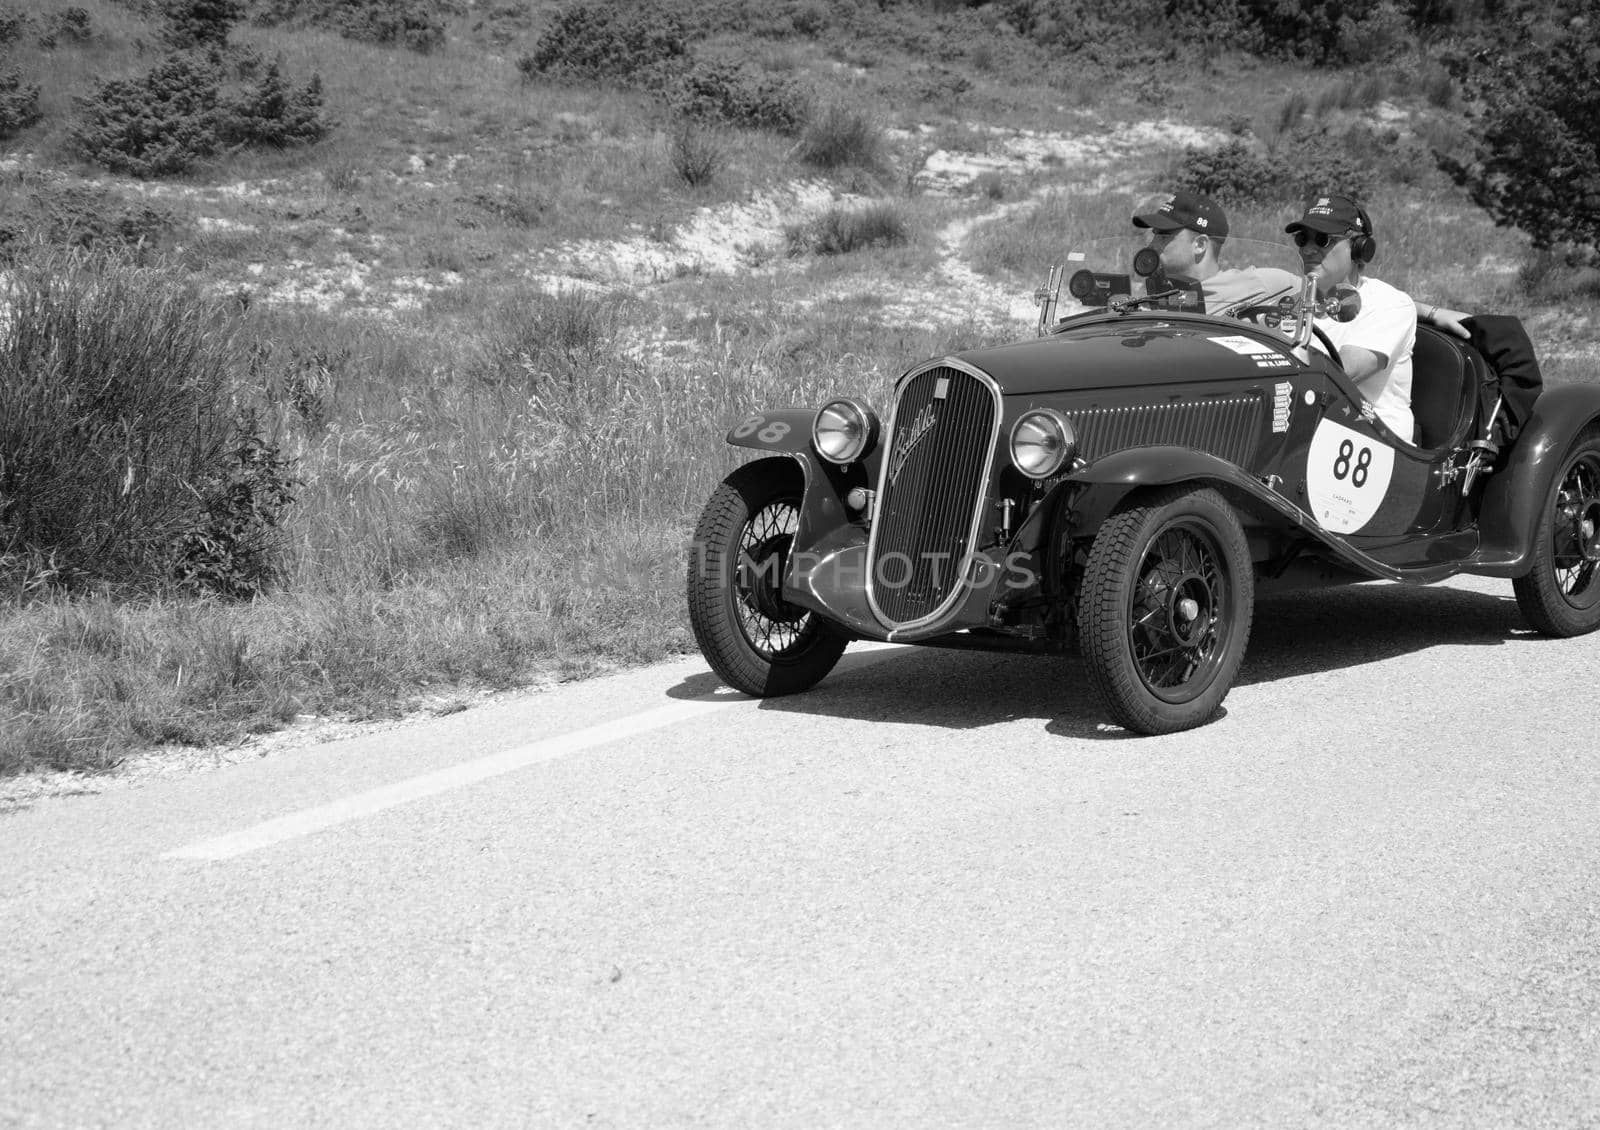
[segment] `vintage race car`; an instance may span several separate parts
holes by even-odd
[[[1044,652],[1077,647],[1112,720],[1147,735],[1195,727],[1215,717],[1245,655],[1257,592],[1377,579],[1426,585],[1462,572],[1511,579],[1523,615],[1538,632],[1569,637],[1600,628],[1600,388],[1575,384],[1543,390],[1512,440],[1495,370],[1466,342],[1419,325],[1412,377],[1416,443],[1390,432],[1346,375],[1313,317],[1336,313],[1310,286],[1227,317],[1203,311],[1204,295],[1141,275],[1150,265],[1126,239],[1069,255],[1065,297],[1055,275],[1041,294],[1040,336],[921,362],[898,379],[885,422],[861,399],[763,412],[732,427],[728,442],[763,454],[730,474],[706,504],[689,551],[687,597],[693,630],[710,667],[733,688],[761,697],[805,691],[829,673],[851,639]],[[1230,245],[1230,260],[1299,267],[1285,248]]]

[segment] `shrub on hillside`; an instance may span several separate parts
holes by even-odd
[[[120,249],[152,249],[161,243],[174,226],[172,214],[142,201],[132,203],[104,187],[60,184],[56,178],[47,177],[8,193],[0,192],[0,263],[13,261],[33,246],[105,250]]]
[[[222,48],[226,46],[232,27],[242,16],[244,9],[243,0],[164,0],[161,7],[164,23],[161,34],[164,42],[171,50],[182,51],[197,48]]]
[[[695,128],[692,123],[684,122],[675,129],[670,144],[671,163],[675,172],[684,183],[692,187],[710,183],[724,163],[727,154],[708,132]]]
[[[830,105],[806,127],[799,144],[798,155],[805,162],[824,169],[834,169],[851,165],[869,167],[877,165],[881,160],[882,138],[880,129],[869,117],[847,106],[835,103]]]
[[[31,23],[30,15],[4,5],[0,10],[0,49],[4,49],[22,41],[28,33]]]
[[[78,118],[71,134],[85,157],[109,169],[142,178],[182,173],[218,150],[225,116],[219,103],[220,79],[214,65],[196,53],[172,54],[141,77],[101,81],[90,96],[77,98]]]
[[[79,7],[69,7],[48,17],[37,39],[38,45],[45,50],[55,49],[63,42],[80,45],[89,42],[93,37],[91,16],[86,9]]]
[[[810,99],[808,92],[791,81],[777,76],[758,74],[742,63],[721,60],[695,62],[669,87],[666,96],[669,106],[683,116],[748,128],[769,129],[782,133],[797,133],[809,117]]]
[[[447,34],[444,19],[436,0],[264,0],[253,8],[253,22],[266,26],[285,24],[327,29],[345,38],[358,41],[401,46],[419,53],[428,53],[442,45]]]
[[[320,78],[314,76],[304,87],[294,88],[285,82],[275,62],[257,85],[239,92],[225,93],[216,61],[200,52],[171,54],[143,76],[101,82],[91,96],[77,99],[78,117],[71,134],[85,157],[109,169],[139,177],[155,177],[182,173],[226,146],[285,146],[315,142],[333,127],[323,113]]]
[[[663,71],[682,64],[687,51],[681,22],[672,11],[656,4],[637,5],[613,0],[602,4],[574,3],[560,10],[530,52],[519,59],[518,66],[525,79],[548,75],[649,86],[663,79]]]
[[[42,116],[39,106],[39,86],[35,83],[24,84],[17,73],[0,74],[0,141],[9,138],[36,124]]]
[[[157,590],[176,580],[234,597],[256,592],[271,579],[276,525],[292,497],[292,469],[233,404],[231,371],[236,353],[213,305],[169,275],[113,262],[78,260],[39,263],[12,273],[10,322],[0,337],[0,570],[36,569],[32,575],[6,577],[22,590],[43,580],[75,587],[98,583],[137,590]]]
[[[1486,56],[1480,64],[1460,67],[1473,103],[1468,111],[1474,125],[1471,150],[1464,155],[1440,154],[1440,163],[1499,224],[1515,226],[1528,234],[1538,249],[1566,243],[1600,248],[1600,86],[1593,77],[1600,68],[1600,0],[1571,0],[1557,9],[1555,26],[1546,26],[1540,35],[1531,20],[1507,36],[1509,45]]]
[[[230,100],[223,128],[225,138],[230,144],[282,148],[319,141],[330,131],[331,123],[324,113],[320,77],[315,75],[303,87],[295,89],[282,79],[278,61],[268,67],[259,84]]]
[[[900,211],[892,205],[879,203],[855,210],[832,208],[807,224],[790,226],[786,231],[791,256],[812,252],[826,255],[843,254],[878,246],[886,247],[904,245],[909,239],[908,226]]]

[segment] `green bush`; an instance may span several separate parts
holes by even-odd
[[[42,116],[39,106],[39,86],[35,83],[24,84],[17,73],[0,74],[0,140],[12,137],[40,121]]]
[[[684,122],[672,134],[670,154],[673,169],[684,183],[692,187],[710,183],[725,162],[726,154],[722,147],[705,131],[694,128],[692,124]]]
[[[636,5],[613,0],[602,4],[574,3],[560,10],[530,52],[519,59],[518,66],[525,79],[548,75],[638,85],[659,84],[664,72],[682,65],[687,52],[682,23],[672,11],[654,4]]]
[[[304,87],[293,89],[282,78],[277,61],[269,65],[259,84],[230,100],[223,131],[229,144],[278,148],[314,143],[324,138],[332,127],[324,112],[320,77],[314,75]]]
[[[291,468],[235,406],[231,375],[237,357],[223,316],[210,302],[162,271],[82,258],[34,263],[12,273],[11,319],[0,339],[0,569],[20,592],[48,583],[76,587],[104,584],[123,590],[154,591],[178,581],[229,596],[253,594],[271,579],[275,530],[293,491]]]
[[[350,40],[400,46],[419,53],[429,53],[444,44],[446,36],[444,17],[436,0],[263,0],[253,8],[253,22],[265,26],[288,25],[326,29]]]
[[[676,112],[686,117],[790,134],[797,133],[807,121],[810,109],[810,94],[791,81],[775,76],[759,75],[741,63],[719,60],[694,62],[667,90],[667,101]]]
[[[143,178],[181,173],[218,151],[226,116],[219,103],[220,77],[211,62],[196,53],[172,54],[140,78],[101,81],[90,96],[77,98],[78,117],[71,134],[85,157],[113,171]]]
[[[283,80],[277,63],[272,64],[255,87],[225,94],[215,58],[196,52],[171,54],[142,77],[101,82],[90,97],[77,99],[78,117],[71,134],[85,157],[109,169],[139,177],[156,177],[182,173],[229,145],[283,147],[319,141],[333,126],[323,113],[321,80],[315,76],[302,88],[292,88]]]
[[[8,6],[0,7],[0,50],[21,42],[25,38],[31,25],[31,19],[28,14],[16,10]]]
[[[226,46],[231,29],[243,14],[244,6],[241,0],[164,0],[161,11],[165,21],[162,30],[162,38],[168,47],[176,51],[183,51],[198,48],[222,48]]]
[[[903,245],[909,241],[908,225],[899,210],[890,204],[872,204],[860,209],[830,209],[809,224],[795,225],[786,230],[791,254],[796,255],[811,252],[827,255],[844,254],[876,246],[886,247]]]
[[[71,6],[56,13],[50,18],[48,26],[50,34],[57,39],[77,43],[84,43],[93,38],[93,32],[90,14],[84,7]]]
[[[150,250],[162,244],[174,225],[172,215],[143,201],[131,202],[103,187],[60,184],[55,177],[44,177],[0,195],[0,262],[12,261],[32,246],[102,250]]]
[[[1563,243],[1600,247],[1600,87],[1594,76],[1600,68],[1600,0],[1571,0],[1554,12],[1553,26],[1538,27],[1531,19],[1505,33],[1506,46],[1460,68],[1471,100],[1472,146],[1466,155],[1440,154],[1439,162],[1499,224],[1521,228],[1541,250]]]
[[[830,105],[805,128],[798,150],[798,156],[805,162],[824,169],[833,169],[852,165],[874,168],[881,160],[882,138],[880,129],[869,117],[847,106],[835,103]]]

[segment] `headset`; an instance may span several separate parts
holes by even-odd
[[[1351,197],[1349,199],[1356,211],[1361,231],[1350,238],[1350,250],[1353,261],[1357,264],[1363,266],[1371,262],[1377,253],[1378,246],[1373,231],[1373,226],[1368,214],[1360,202]]]

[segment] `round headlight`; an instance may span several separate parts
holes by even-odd
[[[812,441],[817,451],[823,458],[838,464],[848,464],[861,457],[876,437],[877,419],[865,405],[855,399],[842,399],[829,402],[817,413],[812,426]]]
[[[1076,437],[1070,422],[1058,412],[1050,409],[1041,409],[1028,412],[1018,419],[1012,429],[1010,442],[1012,461],[1022,473],[1033,479],[1046,479],[1056,474],[1075,457],[1077,444]]]

